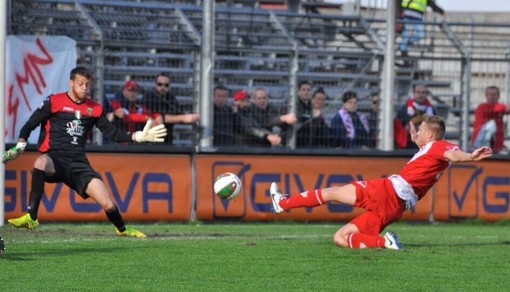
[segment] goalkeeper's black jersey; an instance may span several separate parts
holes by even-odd
[[[41,125],[41,131],[38,142],[38,148],[40,152],[45,153],[51,151],[63,151],[69,153],[84,153],[87,139],[94,125],[106,136],[111,140],[117,142],[128,142],[132,141],[131,134],[121,131],[108,121],[101,105],[87,97],[82,103],[77,103],[72,100],[66,92],[48,96],[34,112],[22,128],[19,137],[27,140],[31,133],[37,126]]]

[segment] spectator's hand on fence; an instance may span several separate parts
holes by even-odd
[[[312,116],[313,118],[317,118],[317,117],[321,116],[322,112],[320,109],[313,109],[312,112]]]
[[[281,143],[281,137],[279,135],[275,134],[268,134],[266,138],[270,143],[273,146],[282,144]]]
[[[113,112],[109,112],[107,114],[106,112],[106,117],[110,123],[111,122],[114,120],[114,114]]]
[[[297,121],[296,115],[293,113],[287,113],[289,114],[281,115],[280,117],[280,121],[287,124],[292,125],[296,123]]]
[[[123,108],[119,108],[115,110],[114,113],[117,118],[122,119],[124,118],[126,114],[126,110]]]
[[[163,123],[163,115],[159,114],[161,115],[157,115],[154,120],[155,124],[157,124],[158,125]]]
[[[190,114],[185,114],[183,118],[183,123],[194,123],[199,120],[200,116],[199,113],[194,113]]]
[[[146,124],[143,130],[144,131],[138,131],[133,134],[134,135],[133,140],[139,143],[146,142],[164,142],[164,138],[167,134],[167,130],[165,126],[162,124],[155,126],[151,128],[151,124],[153,123],[153,119],[149,119]]]

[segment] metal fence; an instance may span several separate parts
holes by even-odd
[[[328,147],[332,149],[348,148],[331,126],[348,123],[350,119],[337,114],[343,103],[342,98],[347,91],[356,93],[359,110],[377,129],[379,122],[371,112],[373,94],[379,93],[387,30],[383,9],[373,6],[356,12],[329,8],[318,13],[262,10],[253,6],[233,5],[219,3],[215,6],[213,70],[213,80],[209,87],[220,85],[227,87],[228,105],[232,104],[235,91],[243,89],[250,93],[254,110],[248,115],[223,118],[227,123],[231,119],[235,125],[227,135],[235,138],[235,147],[243,146],[246,136],[256,137],[249,131],[265,129],[264,140],[268,134],[280,134],[281,147],[296,148],[296,134],[305,129],[308,137],[325,135],[321,127],[328,126],[324,139],[329,142],[319,145],[309,145],[304,148]],[[136,81],[141,87],[139,98],[143,103],[143,96],[156,86],[155,77],[160,71],[169,74],[171,90],[179,103],[179,113],[197,112],[199,103],[209,97],[200,95],[200,68],[203,31],[203,6],[183,1],[160,1],[40,0],[18,0],[9,2],[9,34],[66,35],[76,39],[79,58],[78,63],[94,70],[97,80],[92,96],[105,104],[119,92],[128,79]],[[484,100],[483,90],[488,84],[501,87],[501,102],[509,102],[509,48],[510,26],[509,22],[489,23],[450,14],[448,20],[440,19],[429,13],[425,23],[426,35],[418,44],[410,48],[408,57],[397,56],[395,70],[395,112],[403,105],[413,83],[421,82],[427,85],[432,103],[447,120],[447,137],[466,146],[471,134],[472,112],[475,106]],[[311,82],[311,93],[321,88],[325,95],[322,112],[323,122],[316,122],[317,112],[308,106],[309,113],[297,112],[298,121],[294,126],[269,123],[259,115],[275,116],[297,111],[298,83],[305,80]],[[213,120],[203,125],[181,123],[173,126],[173,146],[196,146],[204,128],[216,128],[217,133],[226,127]],[[262,114],[254,102],[255,90],[265,88],[271,110]],[[376,136],[369,134],[370,146],[355,149],[377,149]],[[96,135],[93,143],[103,143],[101,136]],[[362,117],[356,125],[366,128]],[[212,146],[223,144],[217,140]]]

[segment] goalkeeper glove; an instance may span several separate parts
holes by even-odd
[[[27,144],[26,142],[18,142],[15,146],[5,152],[3,158],[2,162],[4,163],[8,163],[7,162],[15,159],[18,158],[25,149]]]
[[[167,134],[167,130],[165,126],[162,124],[155,126],[151,128],[151,126],[152,120],[148,120],[143,130],[144,131],[139,131],[135,132],[135,141],[139,143],[144,142],[164,142],[164,138]]]

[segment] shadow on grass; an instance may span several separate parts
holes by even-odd
[[[459,243],[422,243],[424,244],[416,243],[407,243],[409,244],[404,243],[405,248],[406,247],[437,247],[441,246],[446,247],[452,246],[450,247],[465,247],[474,246],[472,247],[481,246],[493,246],[510,245],[510,241],[505,240],[503,241],[498,242],[482,243],[469,242]]]
[[[131,249],[131,247],[110,247],[106,246],[104,247],[80,247],[74,248],[70,247],[66,247],[59,250],[46,250],[48,249],[38,250],[24,251],[20,252],[18,251],[9,253],[9,250],[6,249],[0,256],[0,262],[4,261],[33,261],[38,260],[42,257],[51,257],[60,256],[64,257],[70,254],[74,255],[79,254],[83,254],[114,253],[123,250]]]

